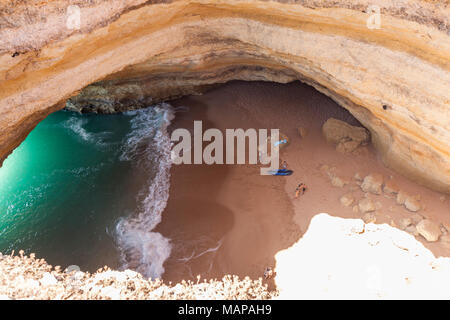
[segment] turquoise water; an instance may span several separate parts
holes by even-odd
[[[44,258],[51,264],[65,267],[74,263],[84,270],[94,271],[105,265],[116,268],[124,265],[137,267],[142,256],[142,248],[134,253],[134,246],[140,245],[136,239],[129,241],[131,233],[147,233],[158,223],[166,202],[161,201],[156,208],[150,206],[156,196],[166,200],[161,194],[168,193],[168,185],[164,185],[159,194],[147,194],[161,178],[168,179],[168,168],[158,175],[162,163],[167,160],[166,154],[162,153],[161,140],[165,129],[167,109],[144,109],[119,115],[82,115],[66,111],[60,111],[50,115],[35,128],[26,139],[5,161],[0,170],[0,252],[5,254],[22,249],[28,254],[34,252],[37,257]],[[166,240],[158,234],[168,251],[159,258],[164,259],[171,253]],[[149,218],[154,225],[144,225]]]

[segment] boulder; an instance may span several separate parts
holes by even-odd
[[[374,194],[380,195],[382,191],[383,180],[383,176],[380,174],[376,173],[372,173],[372,174],[367,175],[364,179],[361,185],[361,189],[365,192],[370,192]]]
[[[398,193],[399,192],[399,188],[395,182],[391,180],[387,180],[389,181],[386,181],[383,187],[383,192],[388,195],[394,195]]]
[[[404,203],[404,205],[409,211],[416,212],[420,210],[421,208],[421,206],[420,201],[413,197],[409,196],[410,197],[407,197]]]
[[[369,133],[365,128],[353,126],[343,121],[332,118],[329,118],[324,124],[322,128],[322,132],[326,140],[331,143],[337,144],[341,142],[348,141],[354,141],[360,144],[369,142]]]
[[[354,200],[353,194],[349,193],[348,193],[344,195],[340,198],[340,200],[341,204],[347,207],[353,204]]]
[[[361,199],[358,204],[359,211],[362,213],[371,212],[376,210],[376,207],[373,201],[369,198],[363,198],[365,199]]]
[[[335,176],[333,178],[332,176],[331,182],[334,187],[339,187],[341,188],[345,186],[346,184],[347,183],[340,178]]]
[[[423,236],[426,240],[430,242],[434,242],[438,240],[441,234],[441,231],[438,224],[430,220],[426,219],[424,219],[418,223],[416,227],[419,234]]]
[[[368,212],[366,213],[365,213],[363,217],[362,218],[362,219],[366,224],[371,223],[375,223],[376,221],[376,217],[374,212]]]

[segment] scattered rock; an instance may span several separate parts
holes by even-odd
[[[442,235],[440,239],[440,241],[445,243],[450,244],[450,234],[444,234],[446,235]]]
[[[362,218],[363,220],[366,224],[371,223],[375,223],[376,221],[376,217],[374,213],[372,212],[367,212]]]
[[[346,185],[346,181],[345,183],[341,178],[334,176],[331,180],[331,184],[335,187],[339,187],[341,188],[345,186]]]
[[[353,204],[354,200],[354,198],[352,194],[350,193],[343,195],[340,199],[341,204],[347,207]]]
[[[358,181],[362,182],[363,180],[363,179],[359,173],[355,173],[354,178],[357,182]]]
[[[306,128],[302,127],[299,127],[298,130],[298,132],[301,138],[305,138],[306,137],[308,132]]]
[[[416,199],[412,197],[407,197],[404,203],[404,205],[409,211],[416,212],[420,210],[421,209],[421,205],[419,201],[419,200]]]
[[[375,204],[373,202],[370,198],[363,198],[365,199],[361,199],[358,204],[359,211],[362,213],[371,212],[376,210]]]
[[[427,241],[433,242],[438,240],[441,234],[441,231],[438,224],[430,220],[426,219],[424,219],[418,223],[416,227],[419,234],[423,236]]]
[[[415,236],[418,236],[419,234],[415,225],[410,225],[405,228],[405,231]]]
[[[397,195],[396,200],[397,204],[402,205],[404,204],[406,200],[409,196],[408,194],[403,191],[400,190]]]
[[[376,173],[374,174],[370,174],[364,178],[364,180],[362,184],[361,185],[361,189],[365,192],[370,192],[374,194],[380,195],[382,191],[383,180],[383,176],[380,174]]]
[[[383,187],[383,192],[388,195],[394,195],[398,193],[399,192],[399,188],[395,182],[391,180],[387,180],[389,181],[386,181]]]
[[[413,224],[413,222],[411,218],[402,218],[398,221],[398,225],[401,230],[404,230],[409,226]]]
[[[360,143],[356,141],[350,140],[351,141],[347,141],[339,142],[336,148],[337,151],[343,153],[350,153],[354,151],[359,147]]]
[[[448,231],[446,227],[442,224],[440,224],[440,229],[442,234],[444,235],[448,234]]]
[[[415,223],[416,225],[425,218],[421,215],[416,213],[417,214],[414,214],[410,217],[414,225]]]

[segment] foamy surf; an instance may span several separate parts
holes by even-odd
[[[130,161],[136,166],[148,173],[150,177],[137,196],[138,208],[132,215],[119,220],[116,226],[116,242],[121,252],[122,268],[135,270],[150,278],[160,278],[165,271],[163,264],[170,255],[172,247],[170,240],[157,233],[152,231],[161,221],[161,215],[167,204],[169,193],[171,158],[171,143],[167,128],[174,116],[172,107],[167,104],[162,104],[155,107],[125,113],[133,117],[131,121],[132,129],[124,145],[120,159],[124,161]]]

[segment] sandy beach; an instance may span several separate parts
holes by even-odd
[[[173,247],[171,257],[166,261],[163,279],[167,281],[178,281],[182,279],[195,279],[198,274],[203,278],[219,278],[227,274],[234,274],[242,277],[261,278],[266,267],[275,267],[274,255],[279,251],[289,247],[299,240],[307,229],[312,217],[323,212],[345,218],[362,218],[364,214],[355,211],[354,206],[343,206],[339,199],[345,194],[351,193],[356,203],[365,196],[354,177],[356,173],[363,177],[371,173],[381,173],[385,180],[395,181],[399,188],[410,194],[419,195],[423,208],[416,214],[439,223],[444,226],[450,226],[450,207],[447,196],[418,185],[384,166],[371,145],[360,147],[357,154],[346,154],[336,151],[335,146],[327,143],[322,135],[321,128],[324,122],[331,117],[345,121],[352,125],[359,125],[358,121],[347,111],[311,87],[297,82],[284,85],[272,83],[233,81],[200,96],[192,96],[172,101],[172,106],[180,107],[170,129],[185,128],[193,132],[193,120],[203,120],[203,128],[217,128],[223,131],[227,128],[260,129],[279,128],[289,139],[289,144],[281,149],[280,157],[294,173],[287,177],[263,176],[259,174],[259,165],[173,165],[171,171],[171,182],[169,202],[163,214],[162,222],[155,230],[170,238]],[[377,204],[376,223],[385,223],[395,226],[401,225],[401,220],[415,215],[390,197],[370,194],[370,198]],[[418,239],[437,256],[450,256],[450,246],[442,241],[429,242],[419,235]],[[343,187],[332,186],[328,176],[323,171],[324,164],[346,183]],[[309,187],[304,195],[296,199],[294,195],[296,187],[301,181]],[[298,132],[300,126],[308,133],[302,138]],[[275,285],[269,279],[269,289]]]

